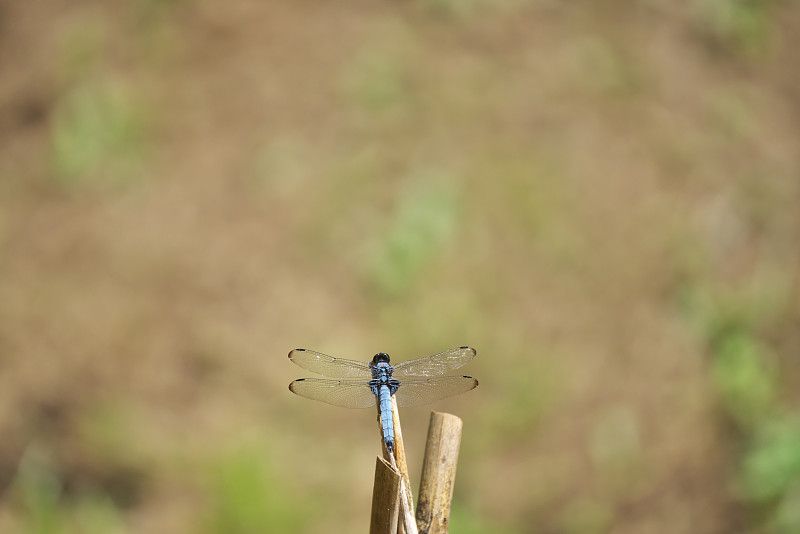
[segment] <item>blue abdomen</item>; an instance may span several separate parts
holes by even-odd
[[[388,385],[381,385],[379,388],[379,395],[378,393],[383,438],[389,452],[393,452],[394,442],[394,435],[391,398],[392,393]]]
[[[392,411],[391,397],[396,391],[399,386],[399,382],[391,378],[392,373],[392,369],[388,364],[388,355],[386,361],[371,365],[373,374],[373,379],[370,383],[370,387],[378,399],[378,403],[380,414],[382,435],[388,451],[392,454],[394,447],[394,433]]]

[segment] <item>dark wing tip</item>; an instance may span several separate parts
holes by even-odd
[[[475,386],[476,388],[479,384],[479,381],[477,379],[473,379],[475,380]]]
[[[462,349],[467,349],[471,347],[468,346],[462,346],[458,348]]]
[[[306,351],[306,349],[298,348],[291,350],[288,355],[288,358],[291,359],[293,354],[296,352],[301,352]]]
[[[290,383],[288,387],[291,392],[296,393],[297,393],[294,388],[296,383],[299,382],[306,380],[302,378],[301,379],[297,379]]]
[[[462,346],[458,348],[462,350],[469,349],[473,354],[473,358],[477,353],[476,349],[473,348],[468,346],[467,346]]]

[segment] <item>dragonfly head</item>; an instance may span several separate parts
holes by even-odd
[[[379,353],[374,356],[374,357],[372,361],[372,365],[376,365],[379,363],[387,363],[387,365],[390,361],[390,358],[388,354],[384,353]]]

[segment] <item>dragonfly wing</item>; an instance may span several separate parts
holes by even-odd
[[[406,407],[426,404],[474,389],[478,384],[478,380],[468,376],[447,376],[443,377],[423,378],[414,378],[402,380],[394,396],[399,407]]]
[[[294,349],[289,354],[289,359],[303,368],[318,374],[325,376],[337,378],[372,378],[372,373],[368,363],[334,357],[314,351],[306,349]]]
[[[470,347],[463,346],[458,348],[448,350],[429,357],[406,361],[393,366],[393,377],[398,378],[407,376],[410,377],[428,377],[441,375],[452,371],[461,367],[473,359],[476,354],[476,350]]]
[[[294,393],[310,399],[320,401],[336,406],[347,408],[368,408],[376,405],[376,397],[369,386],[369,382],[365,380],[334,380],[310,378],[296,379],[289,385],[289,389]]]

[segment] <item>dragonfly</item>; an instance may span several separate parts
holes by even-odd
[[[368,408],[378,405],[380,414],[382,435],[388,451],[392,453],[394,449],[394,432],[391,402],[393,396],[399,408],[426,404],[471,390],[478,386],[478,380],[470,376],[440,376],[462,367],[475,357],[476,350],[466,345],[426,357],[391,365],[389,354],[377,353],[370,362],[365,362],[338,358],[307,349],[294,349],[289,354],[289,359],[302,368],[330,378],[301,378],[293,381],[289,386],[290,391],[300,396],[345,408]]]

